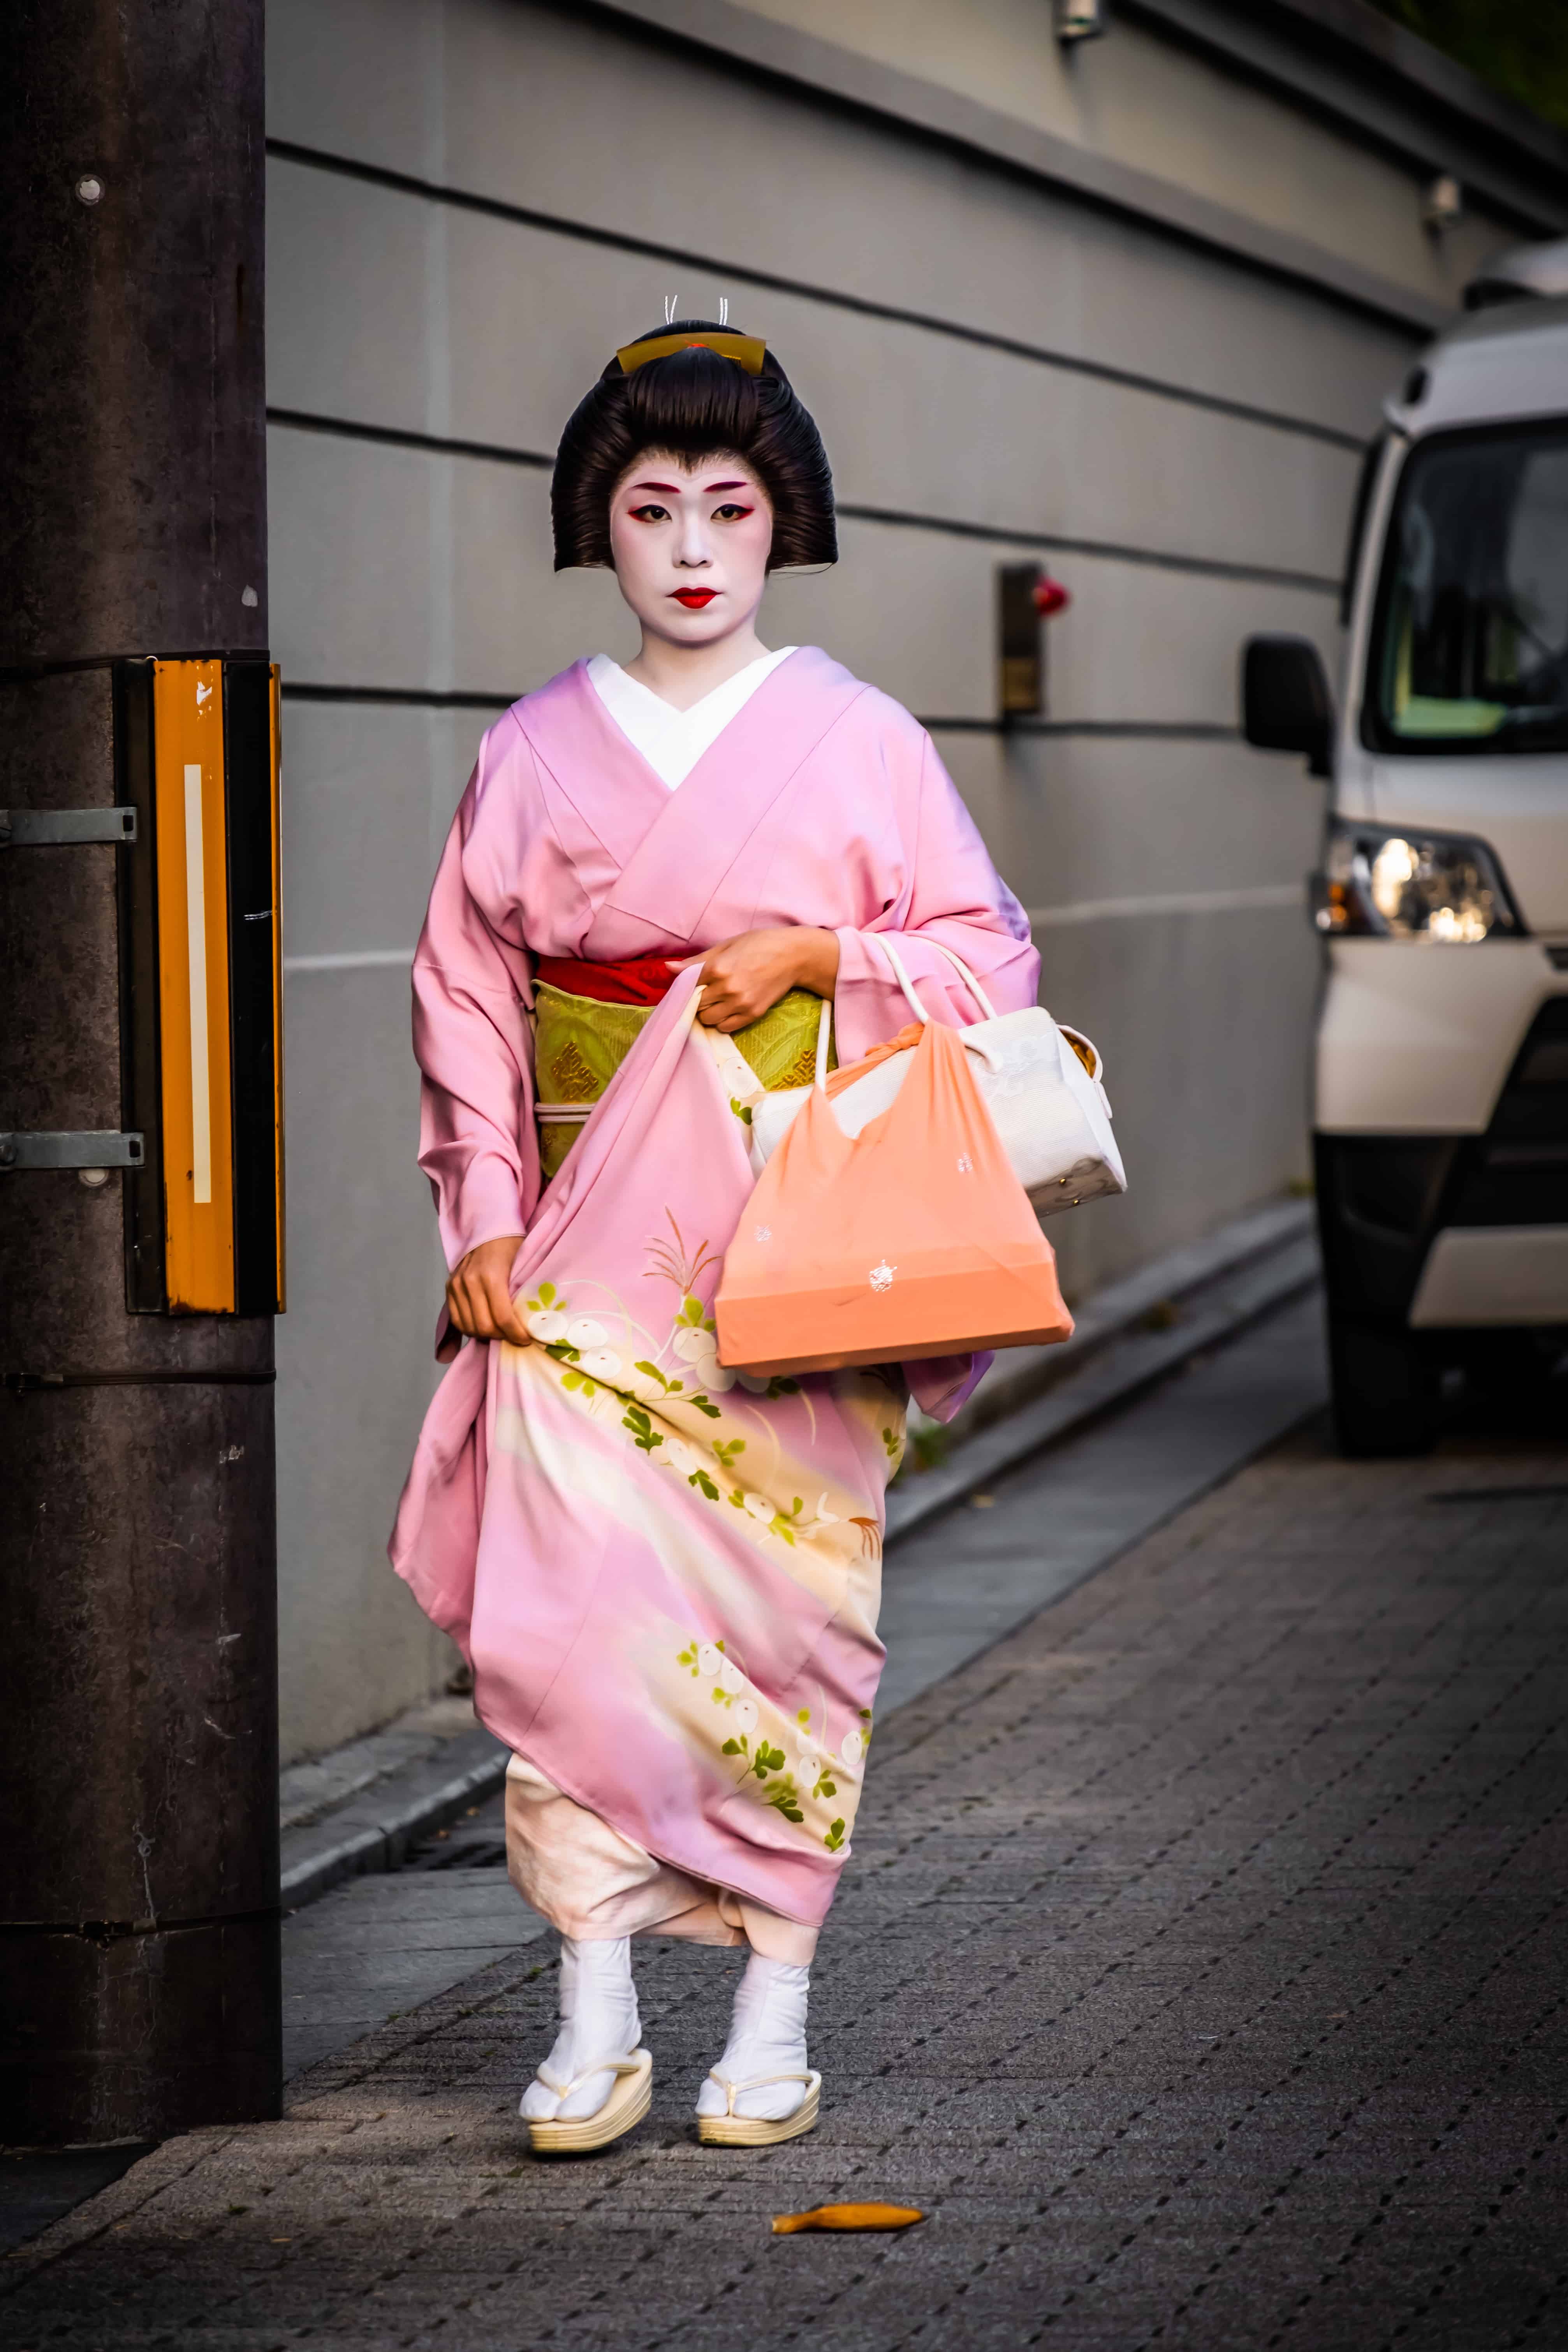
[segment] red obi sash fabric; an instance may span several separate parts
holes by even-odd
[[[616,962],[600,962],[542,956],[537,959],[536,980],[565,993],[609,1003],[651,1006],[662,1001],[677,975],[665,957],[640,958]]]

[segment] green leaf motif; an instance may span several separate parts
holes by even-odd
[[[734,1738],[730,1738],[722,1745],[721,1753],[727,1756],[733,1756],[742,1752],[742,1743]]]
[[[845,1842],[846,1822],[841,1818],[833,1822],[824,1837],[823,1843],[831,1852],[839,1852]]]
[[[696,1394],[689,1401],[697,1409],[708,1417],[714,1418],[721,1418],[721,1409],[711,1403],[705,1394]],[[680,1384],[676,1383],[678,1390]]]
[[[716,1501],[720,1500],[720,1490],[705,1471],[700,1469],[688,1477],[689,1486],[700,1489],[710,1500]]]
[[[700,1328],[703,1322],[704,1310],[701,1301],[694,1296],[687,1296],[684,1300],[677,1320],[683,1325]]]
[[[738,1119],[750,1127],[752,1123],[752,1112],[751,1108],[741,1104],[737,1098],[731,1097],[730,1101],[730,1108]]]

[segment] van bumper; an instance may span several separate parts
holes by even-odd
[[[1338,1314],[1363,1324],[1432,1330],[1516,1326],[1568,1327],[1568,995],[1552,995],[1536,1010],[1480,1133],[1316,1133],[1315,1154],[1319,1221],[1329,1299]]]
[[[1314,1125],[1320,1132],[1369,1137],[1482,1135],[1491,1122],[1504,1075],[1516,1061],[1540,1014],[1554,1001],[1568,1012],[1568,942],[1525,938],[1461,947],[1389,940],[1336,939],[1328,942],[1315,1051]]]

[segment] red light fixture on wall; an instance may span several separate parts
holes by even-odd
[[[998,566],[998,675],[1000,712],[1003,719],[1044,716],[1047,709],[1045,646],[1041,623],[1067,609],[1072,599],[1068,588],[1049,576],[1038,562]]]

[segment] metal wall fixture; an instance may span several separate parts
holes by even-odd
[[[1059,44],[1068,45],[1098,37],[1107,29],[1105,0],[1054,0],[1055,36]]]
[[[1443,173],[1436,176],[1423,191],[1422,221],[1426,230],[1438,234],[1456,224],[1463,215],[1465,208],[1463,187],[1454,173]]]
[[[1048,575],[1038,562],[997,566],[998,670],[998,705],[1003,720],[1046,715],[1047,708],[1046,655],[1042,623],[1068,608],[1071,602],[1070,591]]]

